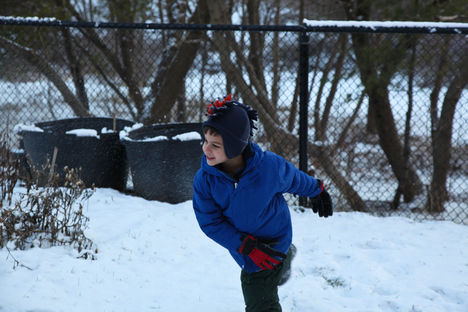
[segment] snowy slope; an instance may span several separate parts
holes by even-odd
[[[22,267],[14,268],[14,262],[5,249],[0,249],[0,312],[39,311],[206,311],[243,311],[243,300],[240,287],[240,269],[225,250],[206,237],[199,228],[194,216],[190,201],[181,204],[173,205],[122,194],[111,189],[98,189],[89,201],[85,214],[90,218],[87,235],[97,245],[99,252],[96,261],[77,259],[77,253],[67,246],[13,252],[14,257],[32,270]],[[435,311],[467,312],[468,307],[468,227],[447,222],[416,222],[403,218],[378,218],[359,213],[336,213],[332,218],[324,219],[310,212],[300,213],[292,209],[294,241],[299,250],[293,264],[292,279],[279,290],[284,311]]]

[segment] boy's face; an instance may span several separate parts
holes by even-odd
[[[214,134],[208,131],[204,134],[205,138],[202,148],[204,154],[205,154],[208,165],[213,166],[217,165],[224,162],[228,159],[225,152],[224,147],[222,136],[218,134]]]

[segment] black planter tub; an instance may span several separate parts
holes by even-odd
[[[193,179],[200,166],[202,153],[201,146],[201,123],[176,123],[172,124],[157,124],[133,129],[127,132],[121,131],[122,141],[125,145],[135,193],[143,198],[171,203],[179,203],[191,199],[193,194]]]
[[[81,178],[87,187],[94,185],[98,187],[109,187],[121,191],[125,191],[128,174],[128,170],[125,147],[120,141],[119,131],[126,127],[132,126],[135,122],[119,119],[115,119],[115,131],[113,131],[114,125],[114,118],[91,118],[76,118],[36,123],[34,127],[18,127],[18,133],[22,138],[25,152],[36,169],[40,170],[45,167],[47,163],[51,163],[55,147],[57,147],[57,152],[55,164],[55,172],[59,174],[62,184],[64,176],[63,171],[64,167],[81,169]]]

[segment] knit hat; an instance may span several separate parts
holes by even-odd
[[[202,128],[209,126],[217,130],[222,135],[225,152],[228,158],[233,158],[241,154],[249,142],[249,138],[253,135],[253,129],[257,129],[252,121],[257,120],[258,113],[250,107],[239,102],[231,100],[233,96],[229,95],[222,100],[223,101],[217,100],[207,106],[207,113],[208,119],[202,124]]]

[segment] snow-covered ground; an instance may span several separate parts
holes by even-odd
[[[225,250],[209,239],[201,232],[195,219],[190,201],[173,205],[126,195],[110,189],[98,189],[87,204],[85,213],[90,219],[86,234],[98,247],[97,260],[76,259],[77,252],[68,247],[36,248],[24,251],[12,251],[13,256],[28,269],[17,265],[5,249],[0,249],[0,311],[12,312],[39,311],[172,311],[176,312],[185,311],[243,311],[243,300],[240,285],[240,269]],[[323,219],[309,211],[301,213],[292,208],[294,242],[299,249],[293,264],[292,279],[278,290],[284,311],[379,311],[464,312],[468,310],[468,227],[448,222],[415,222],[401,217],[379,218],[360,213],[337,213],[331,218]]]

